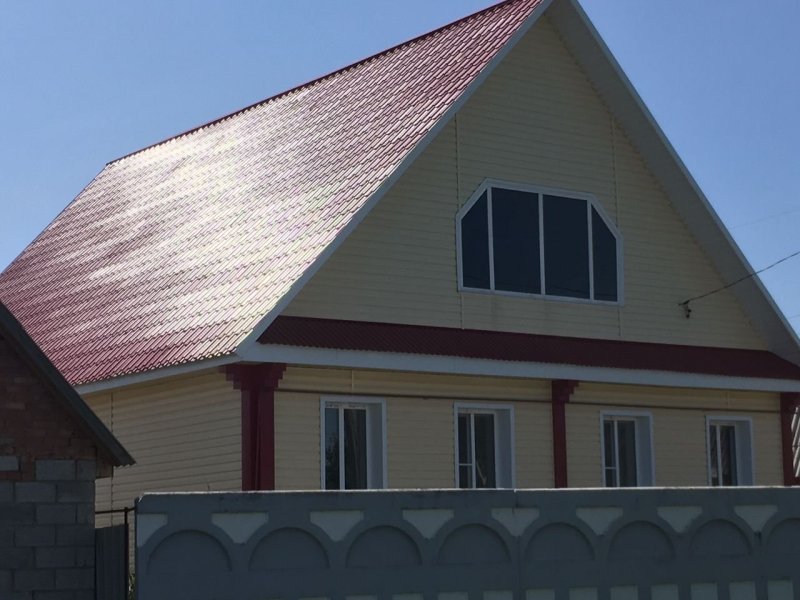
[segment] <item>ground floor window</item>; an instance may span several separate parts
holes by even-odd
[[[753,485],[751,420],[740,417],[709,417],[707,421],[708,462],[709,466],[709,485],[714,486],[730,486]]]
[[[603,482],[606,487],[632,487],[654,485],[654,476],[651,427],[652,421],[650,414],[618,413],[603,413],[601,417],[601,440],[603,459]]]
[[[322,438],[321,443],[322,485],[324,489],[333,490],[380,488],[385,487],[384,450],[383,402],[378,399],[355,399],[330,398],[322,400]]]
[[[494,488],[513,487],[513,456],[512,407],[499,408],[474,405],[461,404],[456,406],[456,482],[458,488]]]

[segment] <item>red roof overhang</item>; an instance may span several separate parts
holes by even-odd
[[[744,349],[665,344],[582,338],[370,322],[279,316],[259,339],[262,344],[295,346],[316,348],[456,357],[505,361],[560,364],[602,368],[643,370],[758,378],[800,380],[800,367],[768,351]]]

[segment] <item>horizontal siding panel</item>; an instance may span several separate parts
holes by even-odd
[[[132,386],[111,393],[87,396],[88,405],[98,408],[98,414],[137,461],[133,466],[115,469],[113,477],[103,481],[96,491],[98,507],[115,508],[131,506],[135,498],[148,491],[187,491],[232,490],[241,489],[241,440],[240,394],[219,372],[207,372],[196,375],[162,380],[158,382]]]

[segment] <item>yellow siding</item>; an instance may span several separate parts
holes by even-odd
[[[392,398],[387,400],[387,420],[388,484],[390,488],[430,488],[455,487],[454,455],[455,439],[453,409],[453,402],[441,399],[419,398]]]
[[[276,432],[276,485],[278,489],[318,489],[320,485],[320,401],[323,396],[348,395],[382,397],[386,405],[388,487],[394,488],[444,488],[454,486],[454,405],[463,402],[498,403],[514,406],[516,481],[518,488],[553,486],[550,382],[541,380],[389,372],[328,368],[288,367],[275,398]],[[240,395],[220,373],[205,373],[86,397],[87,401],[137,460],[137,465],[116,470],[113,477],[97,481],[98,510],[131,506],[135,497],[146,491],[176,491],[240,489]],[[601,486],[600,416],[603,411],[640,411],[652,414],[657,486],[701,486],[707,484],[705,420],[708,415],[734,415],[752,419],[756,485],[780,485],[782,480],[778,394],[580,383],[567,407],[569,481],[572,487]],[[102,517],[97,522],[104,525],[112,519]]]
[[[782,479],[778,403],[778,395],[769,393],[728,392],[711,390],[688,390],[591,384],[580,384],[567,409],[569,485],[576,487],[596,487],[602,485],[600,431],[600,413],[617,410],[646,412],[651,414],[653,422],[653,444],[656,466],[655,481],[657,486],[704,486],[708,484],[706,433],[706,416],[733,415],[752,419],[756,485],[782,485]]]
[[[146,491],[196,491],[241,489],[240,393],[216,371],[192,376],[173,378],[146,385],[131,386],[111,393],[86,395],[86,400],[136,460],[135,466],[116,469],[112,478],[100,481],[97,489],[98,507],[117,509],[132,505],[135,498]]]
[[[285,314],[619,339],[734,347],[764,348],[763,342],[728,290],[694,304],[692,318],[687,320],[677,303],[715,288],[723,283],[622,131],[618,127],[546,18],[535,26],[389,192],[286,309]],[[457,292],[455,213],[486,177],[595,194],[621,232],[624,240],[624,306],[618,307],[495,295]]]
[[[317,489],[320,484],[320,398],[328,394],[382,397],[386,401],[388,485],[393,488],[454,486],[454,405],[458,402],[501,403],[514,406],[516,481],[517,487],[553,487],[551,416],[548,381],[315,368],[289,367],[281,383],[282,391],[276,395],[276,450],[278,461],[275,480],[279,489]],[[707,415],[733,415],[752,418],[756,485],[781,485],[781,467],[778,394],[768,393],[693,390],[581,383],[567,408],[569,482],[572,487],[596,487],[601,485],[600,413],[618,410],[648,412],[653,417],[653,437],[657,486],[702,486],[707,484],[705,421]]]
[[[320,399],[318,394],[278,392],[275,397],[275,417],[276,429],[275,433],[276,465],[276,488],[283,490],[312,490],[321,488],[320,453]]]
[[[552,480],[552,462],[549,397],[549,383],[545,381],[338,369],[289,367],[281,382],[281,391],[276,394],[276,452],[277,456],[276,485],[278,489],[319,488],[320,481],[320,400],[327,395],[370,396],[384,398],[386,405],[388,487],[393,488],[447,488],[455,485],[454,449],[455,445],[454,404],[465,402],[500,402],[514,406],[515,421],[517,485],[528,487],[550,487]]]
[[[549,403],[539,402],[515,403],[515,426],[516,486],[520,488],[548,488],[553,486],[553,463],[552,440],[551,408]]]

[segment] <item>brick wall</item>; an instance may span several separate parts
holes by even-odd
[[[4,339],[0,338],[0,600],[94,600],[94,483],[98,470],[96,445],[60,403],[47,385],[40,382],[26,364],[17,357]]]

